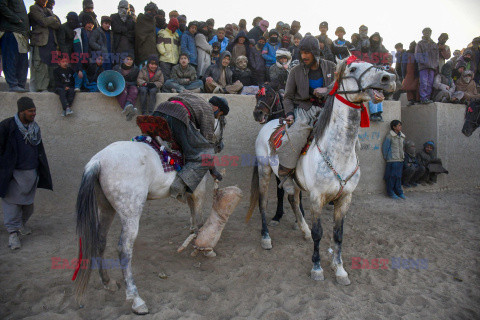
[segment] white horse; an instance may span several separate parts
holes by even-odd
[[[352,196],[360,178],[360,172],[355,148],[360,124],[361,104],[375,97],[383,99],[382,90],[393,91],[395,87],[395,76],[366,62],[353,62],[349,59],[338,62],[336,73],[337,95],[330,95],[314,129],[314,138],[308,151],[298,161],[295,172],[296,190],[294,195],[289,195],[288,199],[296,216],[298,225],[305,239],[310,239],[310,233],[314,240],[313,266],[311,277],[315,280],[324,280],[323,270],[320,265],[319,243],[323,233],[320,218],[322,207],[330,201],[334,201],[334,228],[333,233],[335,245],[332,267],[336,272],[336,278],[339,283],[346,285],[350,284],[347,273],[344,269],[341,254],[344,218],[351,202]],[[265,217],[268,197],[268,188],[271,172],[278,176],[278,157],[271,149],[268,141],[271,135],[280,124],[279,120],[273,120],[263,126],[257,137],[255,146],[258,164],[254,169],[251,192],[250,206],[247,220],[251,215],[258,200],[262,219],[262,237],[261,244],[264,249],[271,249],[272,245]],[[309,192],[312,217],[312,228],[311,232],[299,208],[300,187]],[[269,159],[261,162],[260,159]]]
[[[160,158],[156,151],[146,143],[127,141],[120,141],[111,144],[92,157],[85,167],[77,200],[77,232],[80,237],[80,254],[82,259],[102,261],[106,245],[107,235],[115,214],[119,216],[122,227],[121,233],[117,248],[126,285],[126,300],[133,300],[132,307],[133,312],[137,314],[148,314],[148,309],[144,300],[140,297],[133,278],[131,262],[134,243],[138,233],[140,219],[146,200],[162,199],[169,197],[169,189],[176,176],[176,171],[164,173]],[[196,232],[202,219],[201,211],[206,191],[206,175],[193,193],[187,196],[187,202],[191,211],[191,232]],[[75,283],[75,290],[77,301],[81,301],[87,286],[92,268],[89,266],[78,269],[78,276]],[[100,277],[106,290],[117,291],[120,286],[108,276],[106,268],[100,265],[99,269]],[[216,147],[222,140],[224,121],[215,120],[215,131]]]

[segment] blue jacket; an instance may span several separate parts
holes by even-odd
[[[187,53],[189,57],[190,64],[197,66],[197,51],[194,36],[188,30],[183,33],[183,34],[181,38],[181,53]]]
[[[267,42],[263,48],[262,53],[262,55],[266,62],[266,67],[267,69],[272,65],[276,63],[276,52],[280,47],[280,42],[276,45],[274,46],[268,42]]]
[[[223,41],[221,43],[221,48],[220,53],[221,53],[226,50],[229,43],[229,39],[226,37],[224,37]],[[215,35],[209,42],[210,46],[211,45],[215,42],[219,42],[218,39],[217,35]]]

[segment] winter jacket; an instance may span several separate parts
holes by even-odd
[[[148,69],[148,67],[145,67],[141,69],[137,78],[137,85],[140,87],[145,85],[146,84],[150,83],[154,83],[158,89],[161,89],[164,83],[164,77],[159,67],[153,77],[150,80]]]
[[[45,46],[49,40],[50,29],[54,30],[58,30],[60,27],[60,22],[50,9],[41,7],[37,4],[35,4],[30,7],[29,18],[30,24],[32,28],[31,33],[31,37],[30,42],[32,46]],[[58,43],[54,31],[55,43]]]
[[[405,152],[404,155],[404,162],[403,167],[404,169],[412,167],[416,168],[420,167],[420,165],[418,161],[416,155],[412,156]]]
[[[128,14],[125,22],[122,21],[120,15],[117,13],[111,15],[111,28],[113,35],[113,43],[112,52],[124,54],[128,53],[133,54],[135,47],[135,22],[132,16]]]
[[[157,35],[157,49],[160,56],[159,61],[165,62],[173,64],[177,64],[179,59],[179,45],[180,43],[178,35],[176,32],[172,33],[171,29],[165,28],[167,29],[160,30]]]
[[[218,40],[218,38],[216,34],[209,42],[210,46],[211,45],[215,42],[220,42],[221,45],[220,53],[224,52],[226,50],[229,43],[229,39],[226,37],[224,37],[224,38],[221,42]]]
[[[195,36],[195,42],[197,49],[197,76],[202,77],[206,70],[211,64],[211,58],[212,46],[208,42],[206,36],[199,31]]]
[[[171,73],[171,80],[173,80],[179,84],[182,85],[187,85],[191,83],[193,81],[197,79],[197,73],[194,67],[189,64],[184,69],[179,63],[172,68]]]
[[[415,57],[418,64],[419,71],[426,69],[432,69],[438,72],[439,60],[439,53],[438,46],[432,39],[423,37],[424,38],[420,41],[418,43],[415,50]]]
[[[233,83],[237,81],[238,79],[243,85],[244,86],[250,86],[257,85],[252,77],[252,71],[247,68],[243,70],[240,69],[236,67],[235,66],[232,70],[232,81]]]
[[[87,31],[83,27],[75,29],[75,34],[73,42],[73,51],[75,56],[77,60],[70,61],[72,68],[77,72],[88,67],[89,58],[90,54]]]
[[[279,49],[276,54],[276,59],[277,59],[276,63],[269,68],[269,81],[276,86],[273,88],[277,90],[281,89],[285,89],[286,82],[289,74],[290,68],[289,66],[292,60],[290,52],[284,49]],[[282,56],[287,56],[287,62],[286,64],[287,68],[280,63],[278,59]]]
[[[258,50],[255,45],[255,47],[251,47],[249,51],[248,62],[249,68],[253,71],[255,83],[256,85],[261,84],[261,83],[263,78],[264,81],[266,72],[265,60],[262,55],[262,50]],[[262,75],[262,79],[258,79],[258,75]]]
[[[197,49],[196,47],[194,35],[192,35],[188,30],[183,33],[181,40],[181,53],[185,53],[188,54],[190,64],[197,66]]]
[[[16,32],[28,37],[30,27],[29,20],[24,1],[20,0],[0,0],[0,31],[11,32]]]
[[[386,135],[385,139],[382,145],[382,152],[385,162],[404,162],[404,145],[405,135],[400,132],[400,135],[396,134],[392,129]]]
[[[17,146],[17,142],[15,136],[15,130],[17,130],[17,125],[13,116],[0,122],[0,197],[2,198],[6,196],[10,182],[12,179],[16,164],[18,155]],[[37,187],[52,190],[52,179],[50,173],[47,157],[44,149],[43,140],[38,146],[38,159],[39,165],[37,169],[39,178],[38,180]]]
[[[308,76],[310,69],[302,62],[290,71],[285,88],[284,102],[285,112],[286,115],[293,114],[294,108],[299,107],[308,111],[312,105],[309,89],[309,81]],[[330,87],[334,82],[336,65],[332,62],[320,58],[320,66],[322,70],[324,81],[324,87]]]
[[[319,42],[323,41],[324,42],[326,47],[328,47],[329,51],[331,52],[333,48],[333,41],[327,36],[329,35],[318,35],[316,37]]]
[[[133,64],[131,69],[127,70],[128,69],[122,69],[122,64],[118,64],[113,67],[113,70],[119,72],[124,78],[127,85],[132,85],[136,86],[137,84],[137,80],[139,72],[139,68]]]
[[[156,36],[155,19],[153,15],[140,13],[138,16],[135,26],[135,54],[136,64],[138,65],[146,61],[149,56],[153,55],[158,56],[156,45]]]
[[[61,52],[64,53],[69,54],[69,58],[73,52],[73,43],[75,35],[75,31],[70,27],[68,23],[65,23],[60,26],[58,33],[58,39],[57,37],[59,47]]]
[[[281,45],[279,41],[275,46],[268,42],[267,42],[263,48],[262,53],[263,58],[264,58],[266,63],[265,64],[267,69],[271,66],[276,63],[276,52],[280,47]]]
[[[91,52],[97,52],[97,54],[102,53],[112,53],[108,51],[106,32],[102,27],[94,29],[90,36],[89,41],[89,45]],[[110,34],[110,45],[111,51],[113,48],[113,33],[112,31],[108,31]]]
[[[68,66],[65,70],[59,66],[54,71],[55,87],[57,88],[74,87],[75,83],[74,75],[75,73],[73,69],[69,67]]]
[[[89,12],[81,11],[79,15],[79,20],[83,27],[85,27],[86,23],[85,22],[85,17],[89,15],[93,18],[94,24],[94,29],[100,27],[100,25],[98,21],[97,16],[94,12]]]
[[[292,56],[292,61],[296,61],[295,60],[299,61],[301,60],[301,56],[299,47],[294,45],[291,45],[288,49],[290,52]]]
[[[341,60],[346,58],[350,55],[349,51],[355,50],[354,49],[353,45],[349,42],[345,40],[342,41],[338,39],[334,41],[333,40],[332,49],[332,54]]]
[[[203,78],[204,83],[206,82],[206,78],[211,77],[212,77],[214,81],[218,83],[221,75],[222,71],[225,70],[225,76],[226,84],[230,86],[233,82],[232,80],[233,72],[228,66],[224,68],[222,64],[222,60],[228,55],[231,59],[231,55],[229,51],[225,51],[220,54],[220,55],[219,59],[218,59],[216,64],[214,65],[209,66],[206,71]]]
[[[247,35],[248,39],[254,39],[255,41],[256,44],[261,37],[262,37],[264,32],[262,30],[259,26],[255,26],[254,28],[249,31]]]
[[[86,74],[87,78],[90,83],[96,83],[99,75],[104,71],[103,65],[100,65],[100,66],[95,63],[91,63],[86,70]]]

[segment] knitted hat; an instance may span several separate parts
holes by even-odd
[[[36,107],[32,99],[28,97],[22,97],[17,100],[18,113],[34,108],[36,108]]]
[[[83,7],[84,9],[88,8],[92,8],[94,7],[93,2],[92,0],[84,0],[83,3]]]
[[[104,24],[102,23],[107,22],[111,24],[111,20],[112,21],[110,17],[108,16],[102,16],[101,19],[101,24]]]
[[[129,6],[128,1],[124,0],[121,0],[120,2],[119,0],[118,9],[120,8],[123,8],[128,9]]]
[[[228,102],[225,98],[216,96],[213,96],[209,101],[209,103],[213,105],[218,107],[223,113],[223,115],[227,115],[229,113],[229,109]]]

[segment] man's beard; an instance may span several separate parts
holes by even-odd
[[[118,10],[119,15],[121,20],[124,22],[126,21],[128,15],[127,10],[127,9],[122,8]]]

